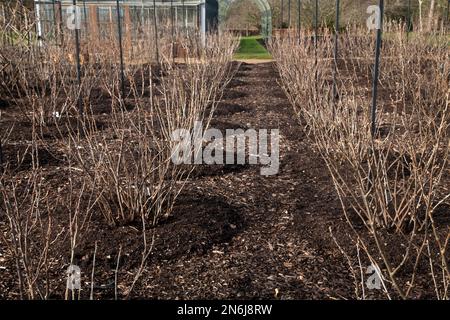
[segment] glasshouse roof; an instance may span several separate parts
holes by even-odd
[[[236,0],[120,0],[119,5],[126,7],[137,9],[141,8],[164,7],[176,7],[194,8],[200,12],[197,14],[200,18],[198,24],[205,25],[201,30],[210,31],[216,29],[216,26],[223,22],[229,9]],[[264,37],[270,37],[272,30],[272,12],[268,0],[252,0],[257,6],[261,13],[261,32]],[[87,5],[97,7],[113,7],[117,6],[117,0],[76,0],[75,3],[79,5]],[[50,7],[59,4],[67,8],[73,5],[74,0],[35,0],[36,5]],[[204,17],[204,23],[203,21],[201,17]]]
[[[180,4],[189,5],[196,5],[200,4],[205,3],[205,0],[147,0],[120,0],[119,3],[124,4],[135,6],[149,5],[153,5],[153,1],[157,4],[169,4],[176,5]],[[77,0],[76,3],[85,3],[89,4],[90,3],[95,4],[116,5],[116,0]],[[69,5],[73,5],[73,0],[35,0],[36,3],[51,3],[58,2]],[[210,0],[206,0],[207,3]]]

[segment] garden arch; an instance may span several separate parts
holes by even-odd
[[[272,32],[272,13],[270,5],[268,0],[251,0],[256,4],[259,9],[261,13],[261,33],[263,37],[267,39],[271,36]],[[225,19],[228,11],[231,6],[235,0],[219,0],[219,24],[221,24]]]

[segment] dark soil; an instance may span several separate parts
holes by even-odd
[[[354,288],[345,258],[339,253],[328,231],[328,227],[345,228],[337,199],[325,166],[320,157],[313,152],[278,82],[278,75],[272,64],[247,65],[243,63],[225,95],[210,125],[221,130],[243,128],[279,129],[281,135],[280,174],[270,177],[262,177],[258,166],[201,166],[186,187],[175,209],[174,215],[159,228],[158,239],[163,245],[156,245],[154,254],[143,276],[141,285],[136,290],[134,297],[168,298],[249,299],[259,298],[306,299],[352,297]]]
[[[212,120],[211,126],[220,130],[243,128],[279,129],[281,134],[280,174],[270,177],[262,177],[258,166],[215,166],[198,168],[202,174],[193,175],[176,206],[174,216],[162,226],[158,236],[164,246],[155,246],[156,252],[143,276],[142,283],[136,290],[134,297],[168,298],[249,299],[259,298],[306,299],[352,297],[354,293],[353,280],[349,274],[347,262],[337,249],[328,230],[331,226],[344,234],[346,228],[339,204],[325,166],[319,155],[314,153],[277,81],[279,75],[272,64],[247,65],[243,63]],[[240,112],[223,112],[232,109]]]

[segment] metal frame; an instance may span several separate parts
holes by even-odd
[[[272,33],[272,11],[268,0],[250,0],[255,3],[261,12],[261,26],[262,34],[263,38],[267,39],[271,37]],[[229,9],[235,0],[218,0],[219,4],[219,24],[223,21]]]

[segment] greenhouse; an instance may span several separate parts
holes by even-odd
[[[39,28],[42,35],[50,34],[56,25],[63,25],[72,21],[75,11],[80,18],[78,22],[80,25],[79,29],[83,31],[88,30],[91,35],[102,37],[112,27],[117,24],[117,9],[119,8],[125,36],[132,36],[135,30],[138,33],[144,31],[144,26],[154,22],[154,14],[156,11],[156,17],[155,22],[162,28],[173,25],[180,28],[191,29],[200,29],[206,32],[208,27],[212,27],[215,23],[213,17],[218,15],[214,13],[214,1],[191,0],[181,1],[172,1],[124,0],[119,2],[115,1],[90,0],[82,1],[63,0],[59,1],[39,1],[34,1],[39,15]],[[74,4],[76,4],[76,10],[74,10]]]
[[[79,18],[77,22],[82,33],[88,32],[92,37],[104,38],[117,23],[117,9],[119,8],[121,21],[124,26],[123,30],[125,38],[131,38],[143,32],[146,25],[157,24],[161,29],[174,27],[176,31],[182,31],[197,30],[203,33],[215,31],[223,20],[234,0],[180,0],[176,1],[162,0],[124,0],[120,1],[98,0],[75,1],[71,0],[34,0],[38,16],[38,22],[37,30],[42,38],[54,35],[64,24],[71,23],[76,13]],[[270,6],[267,0],[256,0],[255,2],[261,13],[261,33],[266,38],[272,33],[272,16]],[[74,10],[74,3],[77,8]],[[155,11],[156,16],[154,20]]]

